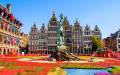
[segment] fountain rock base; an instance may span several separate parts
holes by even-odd
[[[53,51],[52,55],[50,56],[48,60],[51,60],[56,59],[58,61],[77,61],[81,60],[81,59],[70,53],[69,48],[70,47],[64,46],[59,50],[57,50]]]

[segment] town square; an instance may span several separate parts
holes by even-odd
[[[92,1],[87,0],[83,1],[83,0],[46,0],[45,1],[39,0],[0,0],[0,75],[120,75],[120,19],[120,12],[119,8],[120,8],[119,0],[114,1],[112,0],[90,0]]]

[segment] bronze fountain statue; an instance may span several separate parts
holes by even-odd
[[[66,61],[73,60],[77,61],[82,60],[78,58],[74,55],[70,53],[69,49],[70,48],[64,45],[65,44],[64,39],[64,30],[62,26],[64,16],[63,18],[63,14],[60,14],[60,19],[61,17],[59,24],[60,22],[60,25],[57,32],[58,32],[59,36],[58,43],[57,41],[58,47],[57,45],[57,50],[54,50],[52,54],[49,58],[48,60],[56,59],[58,62],[59,60]]]

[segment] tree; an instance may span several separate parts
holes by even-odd
[[[100,37],[95,36],[94,34],[92,37],[92,42],[91,40],[92,46],[92,51],[95,51],[99,48],[103,48],[103,47]]]

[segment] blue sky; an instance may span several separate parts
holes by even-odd
[[[114,33],[115,32],[119,29],[120,29],[120,0],[0,0],[0,3],[7,7],[7,4],[11,4],[12,6],[12,12],[14,15],[14,17],[21,21],[24,25],[22,28],[22,32],[29,34],[29,32],[35,21],[38,28],[39,30],[43,22],[44,21],[46,28],[48,24],[48,23],[51,18],[53,10],[54,11],[58,21],[60,19],[59,17],[60,13],[63,13],[64,16],[67,16],[67,18],[69,21],[69,23],[73,25],[77,17],[79,22],[80,20],[80,25],[86,26],[84,25],[88,24],[92,30],[94,29],[95,25],[99,25],[98,26],[102,33],[102,38],[104,38],[110,35],[110,33]]]

